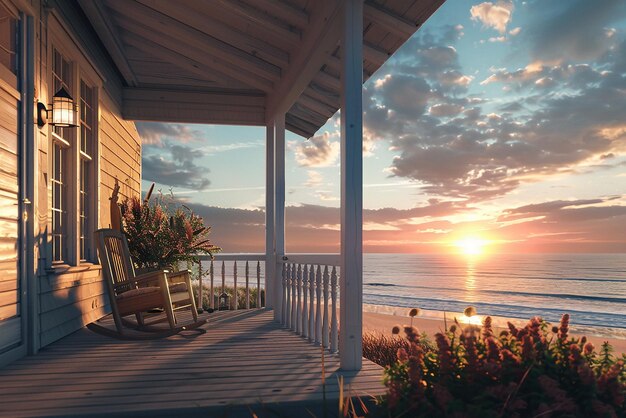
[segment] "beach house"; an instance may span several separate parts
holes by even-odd
[[[109,226],[109,197],[117,178],[123,197],[140,195],[141,141],[133,121],[247,125],[266,126],[266,253],[263,259],[266,273],[267,309],[263,321],[249,322],[261,326],[293,316],[291,327],[303,334],[310,318],[300,298],[303,283],[299,272],[308,264],[336,264],[339,317],[323,325],[337,331],[338,363],[345,372],[363,369],[361,352],[362,298],[362,85],[439,7],[444,0],[184,0],[0,0],[0,91],[2,108],[0,125],[0,366],[6,366],[27,355],[34,355],[108,313],[107,300],[92,236],[95,229]],[[284,252],[285,129],[303,136],[303,141],[314,134],[340,108],[341,112],[341,254],[329,261],[303,257],[290,259]],[[295,279],[284,278],[285,264]],[[292,338],[294,334],[284,330],[276,335]],[[45,361],[36,367],[45,370]]]

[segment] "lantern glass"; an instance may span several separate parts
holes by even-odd
[[[58,127],[66,127],[77,126],[77,110],[73,99],[63,87],[53,96],[52,111],[52,117],[51,124]]]

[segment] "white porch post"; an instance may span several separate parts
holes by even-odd
[[[274,319],[280,322],[283,298],[282,289],[282,266],[280,262],[285,253],[285,113],[279,113],[274,120],[275,135],[274,158],[274,231],[275,242],[274,287]]]
[[[363,31],[363,0],[346,0],[341,47],[341,232],[340,320],[340,365],[342,370],[360,370],[362,366],[362,178],[362,85],[363,63],[362,59]]]
[[[265,264],[265,307],[271,309],[275,307],[275,293],[274,289],[277,282],[275,275],[276,269],[276,263],[274,215],[274,201],[275,197],[274,192],[274,126],[273,123],[266,125],[266,165],[265,228],[265,251],[266,255]]]

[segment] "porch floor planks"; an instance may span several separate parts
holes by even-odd
[[[321,381],[321,349],[294,333],[283,329],[273,319],[272,312],[260,310],[218,312],[208,315],[205,334],[188,333],[160,340],[142,341],[121,341],[105,337],[83,329],[43,349],[38,355],[22,359],[0,370],[0,417],[57,416],[85,416],[101,414],[156,414],[160,412],[201,413],[215,407],[233,405],[290,404],[294,402],[319,402],[323,397]],[[382,368],[366,360],[360,372],[339,372],[338,356],[325,353],[326,397],[330,400],[339,397],[338,374],[344,375],[345,389],[364,397],[383,394]]]

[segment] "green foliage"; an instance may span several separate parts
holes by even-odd
[[[245,288],[238,286],[237,291],[238,296],[237,299],[238,309],[246,309],[246,295]],[[210,307],[210,288],[203,284],[202,308],[207,311]],[[250,293],[250,309],[257,308],[257,297],[258,291],[256,287],[252,287],[249,289]],[[218,302],[217,298],[222,291],[221,286],[214,288],[214,306],[216,310],[218,307]],[[233,292],[233,287],[225,285],[224,292],[231,296],[231,305],[230,303],[231,310],[234,306],[234,299],[232,298]],[[261,288],[261,307],[265,306],[265,290]],[[197,300],[197,290],[198,286],[193,287],[194,294]]]
[[[203,219],[195,214],[186,206],[175,206],[172,197],[166,198],[161,195],[151,201],[149,196],[143,201],[135,197],[127,199],[120,205],[124,231],[128,241],[130,253],[138,268],[162,268],[170,266],[177,266],[179,262],[197,262],[199,254],[212,254],[221,250],[213,245],[208,237],[211,228],[205,225]]]
[[[509,329],[496,335],[492,329],[490,317],[486,317],[482,327],[456,324],[446,332],[435,334],[436,348],[424,344],[416,328],[405,326],[406,344],[397,349],[397,359],[385,370],[385,381],[388,391],[383,403],[388,407],[388,416],[437,417],[626,417],[626,354],[617,359],[606,342],[598,353],[587,339],[569,337],[569,315],[564,315],[559,325],[552,327],[540,318],[532,318],[524,328],[518,328],[509,322]]]

